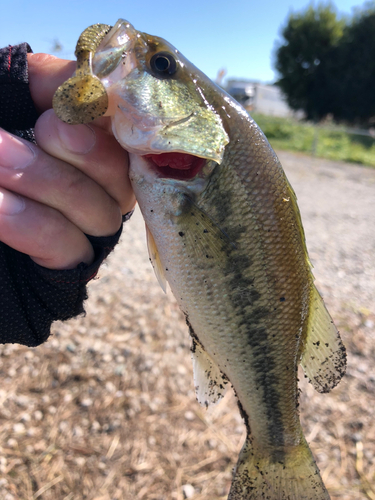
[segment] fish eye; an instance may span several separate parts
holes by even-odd
[[[150,64],[152,70],[157,76],[168,77],[176,73],[177,69],[177,62],[175,58],[172,53],[166,52],[158,52],[151,57]]]

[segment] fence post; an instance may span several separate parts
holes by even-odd
[[[312,156],[316,156],[318,143],[318,128],[316,125],[312,125],[314,126],[314,133],[312,145]]]

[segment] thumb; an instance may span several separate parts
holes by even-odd
[[[29,86],[32,98],[37,109],[41,113],[52,107],[52,98],[58,86],[71,77],[75,69],[76,65],[75,61],[64,60],[48,54],[38,53],[37,54],[29,53],[28,58]]]

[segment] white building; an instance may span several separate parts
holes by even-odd
[[[303,112],[295,112],[289,107],[279,87],[272,85],[268,85],[246,80],[229,79],[225,88],[226,91],[231,95],[250,112],[256,112],[262,114],[283,117],[292,117],[303,118]]]

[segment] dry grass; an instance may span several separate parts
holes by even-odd
[[[123,499],[172,500],[224,500],[229,490],[232,470],[245,436],[245,431],[232,394],[228,393],[220,404],[208,410],[202,409],[195,400],[187,328],[174,300],[161,292],[148,266],[143,243],[135,235],[135,227],[143,224],[135,217],[132,230],[127,230],[122,243],[101,273],[102,278],[91,285],[86,317],[55,325],[51,339],[41,347],[34,349],[11,345],[0,346],[0,367],[2,384],[0,391],[0,499],[5,500],[118,500]],[[338,387],[329,395],[319,395],[302,379],[301,415],[303,427],[333,500],[375,499],[375,371],[374,312],[353,309],[350,305],[332,303],[331,309],[345,340],[349,354],[348,374]]]
[[[226,404],[207,412],[197,405],[193,391],[188,337],[177,306],[155,288],[153,293],[146,289],[131,288],[127,290],[137,308],[125,304],[112,310],[111,304],[122,304],[119,292],[107,293],[104,305],[100,298],[87,318],[56,326],[53,339],[42,347],[32,350],[16,346],[2,347],[2,409],[0,414],[1,468],[1,497],[28,499],[163,499],[183,499],[184,485],[191,484],[198,494],[194,498],[224,498],[230,484],[232,468],[244,430],[233,396],[228,394]]]

